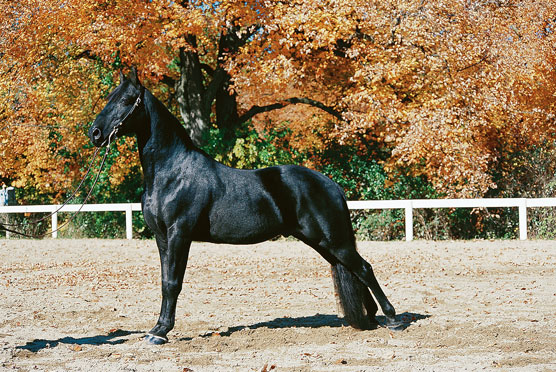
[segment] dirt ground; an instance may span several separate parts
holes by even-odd
[[[158,257],[154,241],[94,240],[0,240],[0,370],[91,371],[464,371],[556,371],[556,242],[542,241],[519,242],[513,241],[359,243],[360,253],[372,263],[379,281],[397,310],[401,331],[382,328],[370,331],[358,331],[347,326],[338,315],[329,267],[314,251],[298,242],[281,241],[252,246],[193,244],[183,290],[178,303],[176,327],[169,335],[170,342],[162,346],[149,345],[141,339],[157,320],[160,303],[160,286]]]

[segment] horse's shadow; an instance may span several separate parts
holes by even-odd
[[[206,333],[197,337],[205,338],[213,336],[217,334],[222,337],[228,337],[237,332],[248,329],[251,330],[262,328],[274,329],[297,328],[343,327],[349,325],[344,319],[340,318],[336,315],[322,314],[317,314],[312,316],[291,318],[287,317],[281,318],[277,318],[273,320],[249,325],[245,325],[230,327],[225,331],[219,332],[215,331]],[[378,327],[384,327],[396,331],[405,330],[413,324],[420,320],[428,318],[431,315],[426,315],[406,312],[401,314],[396,315],[396,321],[392,324],[386,324],[386,316],[377,316],[376,318],[379,324]],[[195,337],[185,337],[178,340],[181,341],[190,341]]]
[[[213,336],[217,333],[223,337],[229,337],[235,333],[247,329],[252,330],[262,328],[274,329],[301,328],[338,327],[348,326],[347,322],[335,315],[323,314],[317,314],[312,316],[292,318],[285,317],[249,325],[233,326],[222,332],[209,332],[201,335],[198,337],[205,338]],[[22,346],[17,346],[16,349],[25,350],[35,353],[41,350],[55,347],[60,344],[75,345],[118,345],[126,342],[130,339],[123,337],[135,334],[142,334],[145,332],[139,331],[127,331],[118,329],[105,335],[100,335],[80,338],[66,337],[55,340],[38,339],[28,342]],[[379,327],[385,327],[397,331],[406,329],[418,321],[430,317],[430,315],[425,315],[405,312],[396,316],[396,323],[386,325],[386,319],[383,315],[375,317],[379,323]],[[194,337],[185,337],[178,340],[181,341],[191,341]]]
[[[124,343],[128,341],[128,339],[120,339],[120,337],[128,336],[132,334],[145,333],[138,331],[126,331],[118,329],[109,333],[106,335],[100,335],[80,338],[66,337],[55,340],[36,339],[36,340],[28,342],[22,346],[17,346],[16,349],[27,350],[33,352],[37,352],[44,349],[57,347],[59,344],[78,345],[116,345]]]

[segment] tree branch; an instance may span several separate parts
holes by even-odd
[[[263,106],[254,106],[238,118],[238,122],[242,123],[250,119],[254,116],[258,114],[275,110],[283,108],[291,104],[306,104],[311,106],[316,107],[326,112],[335,117],[340,121],[344,121],[341,113],[333,108],[313,99],[300,97],[293,97],[284,100],[280,102],[269,105]]]
[[[93,54],[90,50],[85,50],[80,53],[74,56],[74,59],[78,59],[85,58],[95,61],[99,61],[100,59],[97,55]]]
[[[487,60],[487,56],[482,56],[480,60],[467,66],[456,70],[457,73],[462,72],[468,69],[475,67],[484,62]]]
[[[208,85],[205,90],[205,94],[203,97],[203,104],[205,112],[210,112],[210,109],[215,98],[218,92],[223,86],[227,79],[229,80],[229,77],[226,71],[223,68],[219,67],[212,73],[212,79]]]

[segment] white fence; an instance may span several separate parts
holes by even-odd
[[[20,206],[0,206],[0,214],[9,213],[52,213],[51,219],[52,238],[57,238],[58,218],[58,213],[65,212],[77,212],[81,207],[81,212],[125,212],[126,218],[126,235],[127,239],[132,239],[132,211],[141,211],[141,203],[119,203],[117,204],[87,204],[82,206],[79,204],[68,204],[61,208],[58,212],[54,213],[56,211],[60,208],[60,205],[42,205]]]
[[[426,199],[402,200],[356,201],[348,201],[348,209],[355,210],[398,209],[405,209],[405,233],[407,242],[413,240],[413,210],[431,208],[480,208],[513,207],[518,208],[519,216],[519,237],[522,241],[527,239],[527,208],[548,207],[556,207],[556,198],[492,198],[490,199]],[[126,213],[126,239],[132,239],[132,212],[141,210],[141,203],[121,203],[119,204],[89,204],[82,207],[81,212],[97,212],[118,211]],[[0,214],[13,213],[53,213],[61,206],[57,205],[37,205],[35,206],[0,206]],[[58,225],[58,213],[65,212],[77,212],[81,206],[72,204],[65,206],[59,211],[51,216],[52,230],[56,230]],[[57,238],[57,232],[53,231],[52,237]]]
[[[513,207],[518,208],[519,220],[519,236],[520,240],[527,240],[527,208],[546,207],[556,207],[556,198],[491,198],[487,199],[426,199],[404,200],[366,201],[349,201],[347,206],[351,209],[405,209],[405,233],[407,242],[413,240],[413,209],[442,208],[484,208],[507,207]]]

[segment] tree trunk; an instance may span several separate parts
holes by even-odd
[[[185,127],[194,143],[198,145],[202,145],[203,134],[210,126],[210,111],[204,110],[203,102],[204,90],[202,76],[201,65],[197,53],[180,48],[180,77],[176,84],[176,95],[180,113],[185,125]],[[194,37],[189,37],[191,44],[195,44]]]
[[[217,62],[215,68],[201,64],[197,51],[180,48],[180,78],[175,84],[175,91],[180,113],[185,127],[194,143],[199,146],[203,145],[203,137],[210,128],[211,124],[211,113],[215,114],[216,127],[222,130],[225,137],[230,138],[234,136],[237,127],[257,114],[282,108],[290,104],[308,104],[326,111],[340,120],[343,120],[341,112],[320,102],[304,97],[292,97],[273,104],[261,107],[254,106],[240,117],[238,113],[237,95],[229,90],[231,83],[231,77],[222,65],[227,56],[238,52],[239,48],[247,42],[252,34],[258,29],[254,28],[242,34],[237,28],[231,27],[228,31],[220,36]],[[185,38],[193,50],[197,47],[195,35],[190,35]],[[210,80],[203,80],[210,75]],[[202,73],[204,68],[206,74]]]
[[[217,91],[215,105],[216,105],[215,109],[218,128],[226,130],[227,134],[232,136],[235,127],[242,123],[238,123],[239,116],[238,111],[237,98],[236,94],[229,91],[230,77],[226,72],[226,78],[221,88]]]

